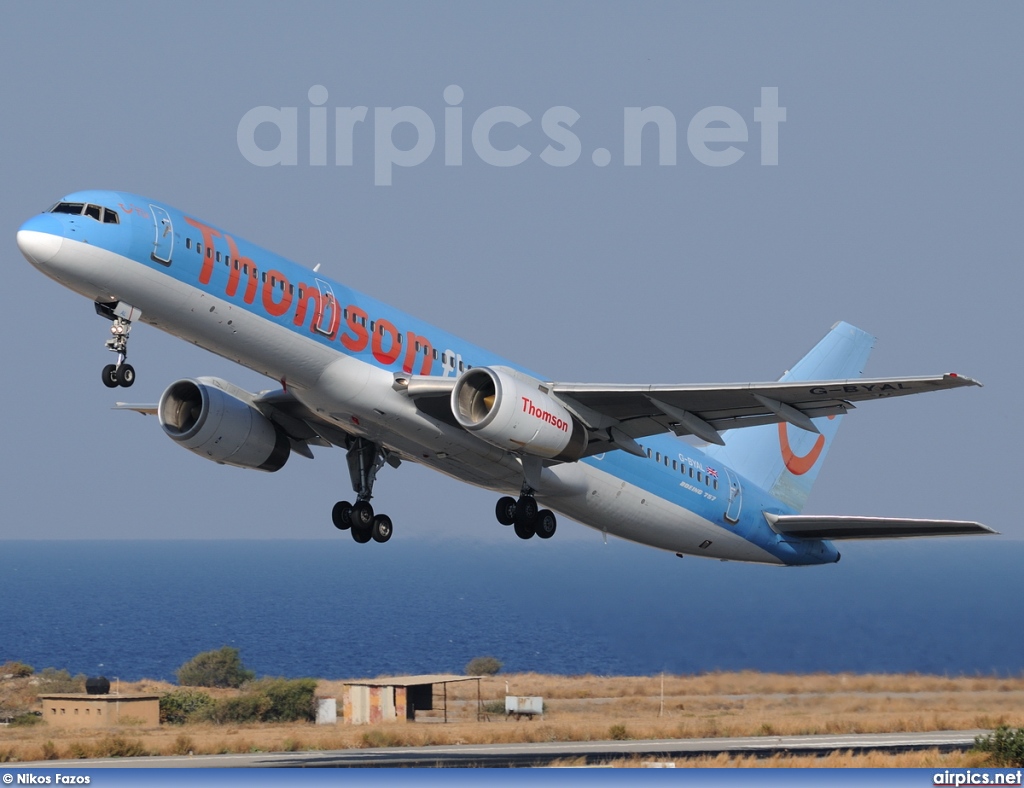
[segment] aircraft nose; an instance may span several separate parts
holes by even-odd
[[[60,250],[64,239],[64,228],[60,221],[50,214],[40,214],[30,219],[21,226],[17,233],[17,244],[23,255],[34,265],[42,265],[53,259]]]

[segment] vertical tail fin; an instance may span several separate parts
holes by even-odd
[[[798,512],[803,509],[812,485],[838,429],[842,416],[813,419],[820,432],[820,436],[783,423],[734,430],[723,433],[726,446],[708,446],[705,452],[765,489]],[[782,381],[851,379],[861,376],[875,341],[874,337],[846,322],[838,322],[814,348],[781,377]]]

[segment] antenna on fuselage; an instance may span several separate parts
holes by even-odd
[[[321,263],[319,263],[315,265],[313,269],[312,269],[314,273],[318,272],[321,266]]]

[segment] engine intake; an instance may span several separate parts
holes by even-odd
[[[503,449],[568,462],[580,459],[586,450],[588,439],[587,431],[563,405],[542,390],[540,382],[512,369],[479,367],[462,373],[451,393],[451,406],[455,419],[461,426],[489,443]]]
[[[200,456],[218,463],[273,472],[283,467],[291,452],[290,441],[282,429],[252,405],[248,393],[218,378],[183,379],[172,383],[161,396],[158,408],[158,419],[165,433],[185,448]]]

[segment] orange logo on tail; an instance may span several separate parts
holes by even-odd
[[[780,422],[778,426],[780,447],[785,466],[793,475],[802,475],[808,472],[818,460],[825,445],[826,441],[824,435],[819,435],[811,449],[806,455],[798,456],[792,450],[788,440],[787,426],[785,422]],[[834,419],[835,415],[829,415],[829,420]]]

